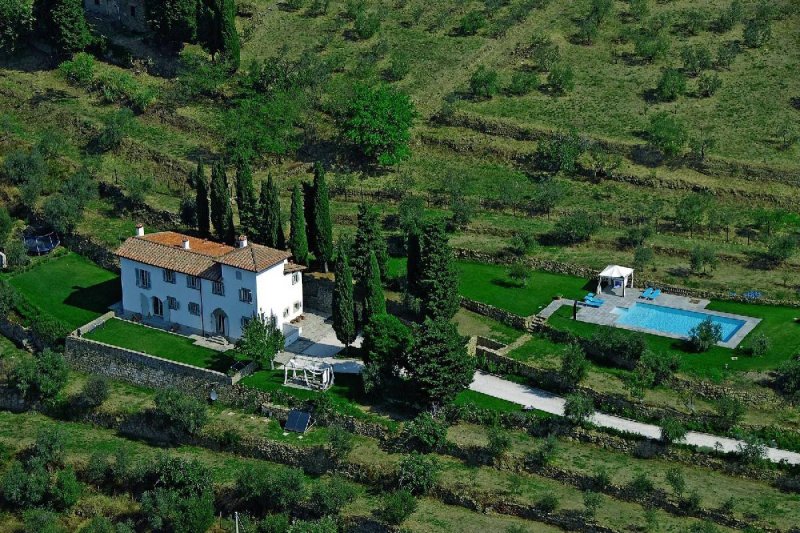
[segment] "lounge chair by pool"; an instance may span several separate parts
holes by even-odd
[[[591,295],[586,295],[584,298],[584,304],[585,304],[591,307],[598,307],[602,306],[605,302],[604,300],[594,297]]]
[[[649,287],[643,291],[639,297],[645,299],[649,299],[653,291],[653,289]]]
[[[648,299],[651,300],[655,300],[661,293],[660,289],[656,289],[654,290],[653,290]]]

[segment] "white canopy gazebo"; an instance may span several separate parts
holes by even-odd
[[[632,287],[634,269],[627,267],[616,265],[609,265],[599,273],[598,280],[598,286],[596,291],[598,295],[602,293],[602,283],[606,279],[613,288],[622,287],[622,296],[625,297],[625,287]]]
[[[332,364],[307,358],[299,357],[293,357],[284,366],[284,385],[291,384],[300,386],[311,389],[322,390],[327,390],[334,382],[334,373]]]

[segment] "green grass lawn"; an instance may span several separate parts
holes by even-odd
[[[148,327],[116,319],[108,321],[102,326],[87,334],[86,338],[113,345],[131,349],[167,359],[203,368],[226,372],[234,361],[232,356],[224,353],[194,345],[189,338]]]
[[[69,253],[60,257],[45,261],[31,269],[10,278],[9,282],[25,296],[31,304],[43,312],[63,321],[69,325],[76,328],[90,321],[107,311],[110,305],[121,299],[119,278],[116,274],[101,268],[90,261],[74,253]]]

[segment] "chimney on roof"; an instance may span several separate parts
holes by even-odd
[[[143,237],[145,234],[144,228],[143,224],[139,223],[137,223],[136,228],[136,236],[139,237]]]
[[[190,248],[190,242],[188,238],[186,237],[184,237],[182,241],[182,248],[185,250],[189,250]]]
[[[248,243],[247,236],[243,234],[238,237],[238,247],[240,248],[244,248],[248,246]]]

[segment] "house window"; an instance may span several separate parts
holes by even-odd
[[[198,290],[200,289],[200,280],[199,278],[195,276],[187,275],[187,287],[190,288]]]
[[[296,272],[292,274],[292,285],[297,284],[300,280],[300,273],[298,272]]]
[[[241,288],[239,292],[239,297],[240,301],[247,303],[252,303],[252,293],[251,289]]]
[[[286,318],[289,316],[289,309],[288,307],[284,309],[283,313],[283,317]]]
[[[153,315],[159,317],[163,317],[163,302],[159,299],[155,297],[154,296],[152,300],[153,306]]]
[[[241,328],[244,329],[245,329],[248,324],[252,319],[252,317],[243,316],[241,319]]]
[[[236,270],[235,276],[237,280],[241,280],[242,279],[242,275],[241,271]]]
[[[167,300],[168,308],[172,310],[178,310],[179,308],[179,304],[176,298],[169,296],[168,295]]]
[[[136,6],[130,6],[130,16],[134,18],[136,17]]]
[[[194,302],[190,302],[188,305],[188,310],[191,315],[199,316],[200,314],[200,306],[199,304]]]
[[[215,281],[212,286],[212,290],[213,294],[217,295],[224,296],[224,286],[223,282]]]
[[[163,272],[163,278],[164,282],[169,283],[175,284],[176,282],[176,275],[175,271],[164,269]]]
[[[294,304],[294,311],[296,312],[300,311],[301,307],[301,303],[300,301],[296,301]]]
[[[149,271],[142,269],[136,268],[136,281],[137,287],[148,289],[151,287],[150,279],[150,275]]]

